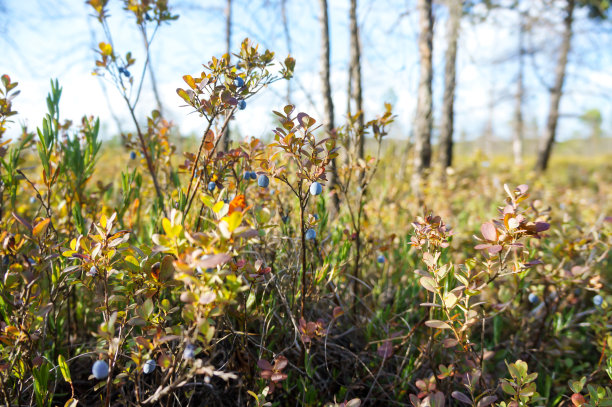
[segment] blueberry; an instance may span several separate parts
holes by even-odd
[[[319,220],[319,215],[315,213],[313,216],[315,220]]]
[[[212,181],[211,180],[208,184],[208,190],[212,192],[215,188],[216,187],[216,183]]]
[[[129,71],[125,68],[123,67],[119,67],[118,70],[119,72],[128,78],[131,76]]]
[[[195,355],[195,346],[191,344],[187,344],[187,345],[184,350],[183,355],[183,359],[188,359],[186,360],[194,359]]]
[[[603,301],[603,297],[601,295],[597,295],[593,297],[593,303],[595,306],[600,307],[602,305]]]
[[[314,181],[310,186],[310,193],[313,195],[317,195],[321,194],[322,190],[322,185],[318,182]]]
[[[250,181],[251,175],[250,171],[245,171],[243,178],[248,181],[249,179]]]
[[[377,262],[383,264],[381,263],[385,263],[386,259],[384,255],[380,254],[377,258]]]
[[[316,231],[313,229],[311,228],[306,231],[305,238],[308,240],[314,240],[316,237]]]
[[[145,374],[149,374],[153,372],[154,371],[156,367],[156,363],[154,360],[150,359],[146,361],[143,367],[143,371]]]
[[[137,156],[136,153],[137,152],[131,151],[130,154],[130,158],[131,160],[135,160]]]
[[[93,265],[87,273],[86,272],[87,276],[94,277],[98,274],[98,269],[94,266]]]
[[[242,100],[241,99],[238,103],[238,107],[240,110],[244,110],[246,107],[246,101]]]
[[[93,364],[92,369],[92,373],[95,378],[99,380],[105,379],[108,375],[108,365],[106,361],[100,360],[98,360]]]
[[[244,81],[241,77],[237,77],[234,81],[235,86],[239,88],[243,87],[245,82]]]
[[[265,174],[261,174],[258,178],[258,185],[263,188],[267,188],[269,184],[269,179]]]
[[[528,296],[528,301],[533,304],[536,304],[540,301],[538,297],[535,293],[530,293]]]
[[[257,176],[256,172],[252,171],[250,173],[250,177],[252,180],[256,180],[258,176]]]

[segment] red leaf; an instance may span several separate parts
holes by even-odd
[[[393,346],[391,342],[392,341],[385,341],[383,342],[382,342],[377,351],[377,353],[381,358],[385,359],[390,357],[393,353]]]
[[[489,241],[494,242],[497,240],[497,231],[493,223],[491,222],[487,222],[481,225],[481,232],[484,238]]]
[[[273,366],[267,360],[261,359],[257,362],[258,367],[263,370],[273,370]]]

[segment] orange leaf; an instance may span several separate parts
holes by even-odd
[[[242,194],[240,194],[235,197],[232,200],[229,205],[228,215],[236,211],[241,211],[246,207],[245,196]]]
[[[32,232],[34,237],[37,237],[45,232],[50,222],[50,218],[46,218],[37,223],[35,227],[33,228]]]

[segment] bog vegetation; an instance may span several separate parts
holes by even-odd
[[[279,57],[246,39],[235,53],[210,59],[201,73],[184,75],[185,87],[163,97],[202,117],[203,137],[193,149],[178,152],[171,123],[154,110],[143,124],[134,117],[139,80],[132,55],[113,48],[103,1],[89,1],[109,38],[99,46],[95,72],[114,82],[134,120],[134,132],[123,135],[123,147],[103,148],[96,117],[84,117],[75,124],[61,115],[62,87],[53,80],[47,98],[48,112],[36,130],[24,128],[20,138],[2,141],[0,213],[0,399],[3,406],[182,405],[293,405],[534,406],[549,405],[612,406],[612,294],[612,217],[612,166],[559,164],[574,169],[563,176],[528,172],[506,165],[485,168],[477,154],[468,164],[420,178],[416,195],[397,152],[385,147],[385,137],[394,118],[391,105],[383,105],[378,117],[363,118],[358,111],[330,134],[323,131],[318,120],[292,104],[275,111],[278,123],[268,144],[258,139],[224,144],[223,137],[231,117],[248,108],[252,96],[276,81],[291,79],[296,60]],[[176,19],[162,1],[127,7],[143,29]],[[18,83],[3,75],[0,104],[0,136],[13,124]],[[360,158],[358,141],[366,134],[372,141],[369,155]]]

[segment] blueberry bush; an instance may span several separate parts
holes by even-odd
[[[236,53],[212,58],[198,75],[184,75],[185,86],[165,99],[201,116],[204,132],[196,145],[181,150],[173,144],[181,137],[157,109],[141,122],[135,112],[146,62],[139,66],[129,51],[124,55],[114,48],[104,0],[88,1],[108,40],[99,44],[95,73],[115,84],[133,121],[134,133],[122,134],[123,148],[102,145],[99,120],[88,116],[75,123],[61,116],[62,85],[52,80],[44,119],[34,131],[23,126],[20,137],[8,141],[3,134],[14,122],[17,82],[3,74],[0,92],[0,290],[0,403],[7,406],[149,405],[350,406],[368,405],[579,406],[612,406],[612,255],[612,166],[583,166],[570,177],[538,175],[507,166],[483,167],[478,157],[440,177],[431,174],[420,197],[413,196],[396,149],[384,139],[394,118],[390,104],[360,128],[357,112],[332,134],[323,134],[315,117],[290,104],[273,112],[278,122],[268,143],[254,137],[221,150],[221,140],[232,117],[249,108],[247,100],[279,80],[290,80],[297,61],[290,57],[283,59],[245,39]],[[160,25],[176,20],[164,0],[125,2],[149,45]],[[371,135],[373,155],[361,160],[352,148],[361,135]],[[337,186],[327,182],[333,159],[340,160]],[[341,204],[337,213],[328,209],[335,194]],[[108,177],[110,164],[122,167],[117,177]],[[121,164],[111,164],[112,158],[123,157]]]

